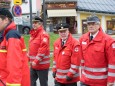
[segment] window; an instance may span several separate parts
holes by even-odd
[[[88,32],[87,24],[86,21],[88,20],[82,20],[82,32],[83,34],[87,32]]]
[[[22,0],[23,3],[27,3],[29,1],[25,0]]]
[[[115,20],[109,20],[111,21],[107,21],[107,33],[110,34],[115,34]]]

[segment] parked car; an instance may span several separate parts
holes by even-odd
[[[18,29],[21,34],[29,34],[30,28],[31,30],[30,24],[30,20],[26,18],[25,20],[23,17],[22,24],[23,25],[18,25],[18,28],[20,29]]]

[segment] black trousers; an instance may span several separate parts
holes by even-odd
[[[53,86],[77,86],[77,83],[76,82],[74,83],[65,84],[57,82],[58,81],[55,81],[55,85]]]
[[[36,70],[31,68],[30,70],[31,76],[31,86],[37,86],[36,82],[39,77],[40,85],[41,86],[48,86],[48,73],[49,69],[41,70]]]
[[[88,85],[82,82],[80,82],[80,86],[91,86],[89,85]]]

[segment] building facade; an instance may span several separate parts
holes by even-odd
[[[77,22],[75,17],[77,16],[76,7],[76,3],[77,5],[76,0],[64,1],[66,0],[57,0],[51,1],[52,0],[47,0],[45,1],[46,7],[47,12],[46,10],[47,14],[47,28],[48,26],[51,31],[53,28],[54,32],[57,32],[55,28],[57,24],[62,23],[68,23],[70,27],[70,29],[69,29],[71,33],[77,33]]]
[[[92,14],[96,14],[100,19],[101,21],[101,25],[103,29],[103,31],[109,34],[115,34],[115,1],[113,0],[80,0],[45,0],[46,16],[47,20],[45,20],[47,23],[46,31],[52,32],[51,31],[57,32],[55,28],[56,24],[64,22],[64,23],[68,23],[70,25],[70,29],[69,29],[71,33],[76,34],[83,34],[87,32],[86,18],[90,15]],[[44,0],[32,0],[32,10],[33,16],[41,16],[42,13],[43,15],[43,10],[41,9],[43,1]],[[22,0],[22,5],[20,5],[22,9],[22,17],[25,18],[29,18],[30,14],[30,5],[29,1],[31,0]],[[13,0],[0,0],[0,8],[2,7],[9,8],[12,12],[12,8],[14,5]]]
[[[92,14],[96,14],[100,19],[102,28],[103,28],[103,31],[109,34],[115,34],[115,1],[113,0],[109,0],[111,1],[106,0],[100,1],[102,0],[98,1],[100,0],[77,0],[77,6],[76,11],[77,9],[77,14],[78,28],[80,28],[78,32],[79,33],[81,34],[82,32],[82,34],[86,32],[87,32],[86,18],[90,15]]]
[[[101,21],[101,25],[103,29],[103,31],[108,33],[109,34],[115,34],[115,1],[113,0],[107,1],[109,0],[98,1],[100,0],[45,0],[47,16],[47,28],[48,26],[50,30],[52,28],[50,27],[51,25],[54,30],[55,33],[55,25],[62,22],[68,23],[70,26],[70,32],[74,34],[78,33],[79,34],[83,34],[87,32],[87,28],[86,21],[87,17],[92,14],[96,14],[100,19]]]

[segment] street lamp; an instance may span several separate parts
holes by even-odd
[[[32,0],[29,0],[30,10],[30,28],[32,28]]]
[[[46,9],[45,4],[45,0],[43,0],[43,20],[44,28],[46,31]]]

